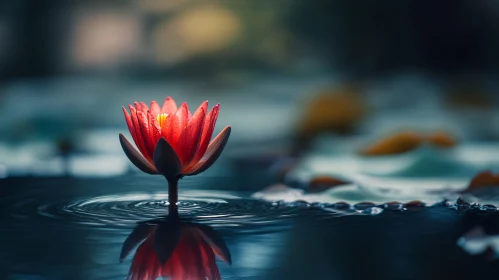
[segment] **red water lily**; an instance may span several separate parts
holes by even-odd
[[[171,277],[167,279],[210,279],[221,279],[216,260],[216,255],[227,263],[231,263],[230,253],[223,239],[213,228],[201,224],[186,222],[172,222],[167,221],[157,224],[143,223],[136,227],[123,244],[120,260],[122,261],[135,246],[140,243],[133,259],[130,269],[128,279],[135,280],[157,279],[159,277]]]
[[[138,152],[122,134],[120,134],[120,142],[125,153],[134,165],[144,172],[151,174],[162,174],[170,181],[186,176],[198,174],[204,171],[212,165],[221,154],[230,135],[231,127],[227,126],[210,142],[216,123],[219,111],[219,103],[207,113],[208,101],[203,102],[193,114],[189,111],[187,103],[183,102],[179,108],[171,97],[167,97],[161,107],[156,101],[152,101],[149,107],[143,102],[136,102],[129,106],[130,113],[123,107],[125,118],[131,135],[138,149]]]

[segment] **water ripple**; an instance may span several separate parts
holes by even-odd
[[[82,198],[67,200],[54,196],[49,203],[42,203],[35,198],[29,197],[18,198],[10,203],[9,210],[10,216],[21,222],[31,222],[44,218],[43,222],[53,222],[62,225],[89,227],[97,227],[109,229],[133,226],[137,222],[164,216],[168,214],[168,194],[164,192],[152,193],[135,192]],[[190,218],[200,222],[208,222],[212,227],[225,228],[237,228],[239,232],[252,232],[280,230],[289,226],[292,219],[304,216],[322,219],[346,214],[339,211],[328,211],[321,205],[313,205],[306,203],[272,203],[260,200],[238,196],[225,192],[209,191],[211,192],[195,191],[183,191],[179,199],[179,214],[184,217]]]

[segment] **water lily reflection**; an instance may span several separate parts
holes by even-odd
[[[138,245],[127,279],[137,280],[142,279],[155,279],[159,277],[171,277],[168,279],[221,279],[216,262],[216,255],[225,262],[231,265],[231,258],[230,253],[223,239],[219,233],[209,226],[179,219],[178,216],[173,215],[165,219],[143,222],[139,223],[125,241],[123,245],[120,257],[121,262]]]

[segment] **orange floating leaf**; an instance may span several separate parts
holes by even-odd
[[[365,149],[361,153],[362,155],[371,156],[388,155],[399,154],[403,153],[408,152],[417,148],[421,145],[423,140],[421,136],[411,131],[404,131],[387,137]]]
[[[483,188],[499,186],[499,174],[494,174],[490,171],[483,171],[485,172],[478,173],[470,182],[467,189],[464,192],[472,191],[477,189],[481,189]]]

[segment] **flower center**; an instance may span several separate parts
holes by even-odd
[[[168,116],[168,114],[164,113],[160,114],[158,114],[157,117],[158,122],[160,127],[164,127],[163,126],[165,123]]]

